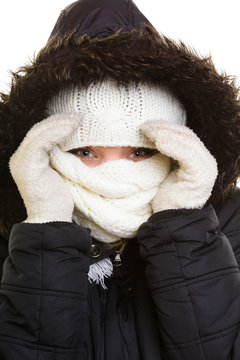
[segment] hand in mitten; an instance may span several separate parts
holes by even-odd
[[[150,140],[154,142],[159,152],[177,161],[177,166],[169,174],[162,184],[160,184],[158,192],[152,202],[153,212],[170,209],[191,208],[202,208],[210,196],[217,176],[217,164],[215,159],[206,148],[202,142],[193,131],[185,126],[169,123],[162,121],[147,121],[142,125],[141,130]]]
[[[49,117],[33,126],[29,131],[16,151],[12,156],[9,163],[10,171],[22,197],[27,211],[28,216],[25,222],[32,223],[42,223],[54,221],[62,221],[71,222],[74,205],[72,197],[63,180],[59,174],[50,167],[48,154],[54,145],[61,142],[72,133],[81,121],[81,117],[77,114],[58,114]]]

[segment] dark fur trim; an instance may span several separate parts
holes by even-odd
[[[211,199],[212,205],[217,205],[234,191],[240,170],[240,130],[238,93],[233,80],[224,75],[218,74],[210,58],[202,58],[182,43],[178,43],[158,34],[150,25],[141,30],[134,30],[130,33],[118,31],[109,37],[101,39],[90,39],[87,35],[77,39],[74,34],[48,43],[39,53],[34,61],[28,66],[23,67],[14,75],[10,94],[2,96],[2,102],[0,106],[0,119],[1,139],[0,146],[1,162],[0,166],[1,188],[0,226],[4,230],[9,230],[13,224],[24,219],[26,215],[24,207],[15,185],[10,176],[8,168],[9,157],[16,149],[32,125],[45,117],[45,104],[47,99],[62,86],[66,86],[71,83],[81,83],[84,87],[94,80],[102,80],[108,77],[116,79],[122,86],[130,81],[136,82],[141,81],[165,84],[180,100],[186,108],[188,117],[187,122],[189,127],[194,130],[218,161],[219,175]]]

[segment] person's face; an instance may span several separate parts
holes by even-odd
[[[95,167],[105,162],[112,160],[126,159],[132,161],[136,162],[141,161],[148,158],[157,153],[157,150],[144,148],[133,147],[127,146],[129,147],[114,147],[92,146],[85,147],[74,149],[69,151],[81,160],[85,164],[90,167]]]

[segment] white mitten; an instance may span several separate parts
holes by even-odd
[[[16,151],[12,156],[9,163],[10,171],[22,197],[26,208],[28,217],[24,222],[33,223],[42,223],[54,221],[62,221],[71,222],[74,205],[72,197],[63,180],[59,174],[49,166],[49,158],[48,154],[54,145],[61,142],[72,133],[79,124],[82,117],[78,114],[58,114],[49,117],[33,126],[29,131]]]
[[[152,202],[153,212],[170,209],[178,209],[183,208],[190,209],[203,207],[210,196],[217,176],[217,162],[194,132],[185,126],[161,121],[147,121],[142,125],[141,129],[144,134],[155,143],[156,147],[160,153],[168,156],[177,161],[178,165],[172,170],[164,181],[160,186],[157,194]]]

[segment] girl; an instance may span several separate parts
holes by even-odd
[[[240,194],[236,186],[240,168],[239,146],[240,132],[237,90],[227,77],[217,73],[210,59],[201,58],[183,44],[179,45],[159,34],[130,0],[79,0],[67,7],[61,14],[46,45],[31,64],[23,68],[14,76],[10,93],[1,97],[1,258],[3,265],[0,298],[0,353],[3,360],[100,360],[127,359],[160,360],[238,360],[240,355],[240,277],[239,273],[240,215]]]

